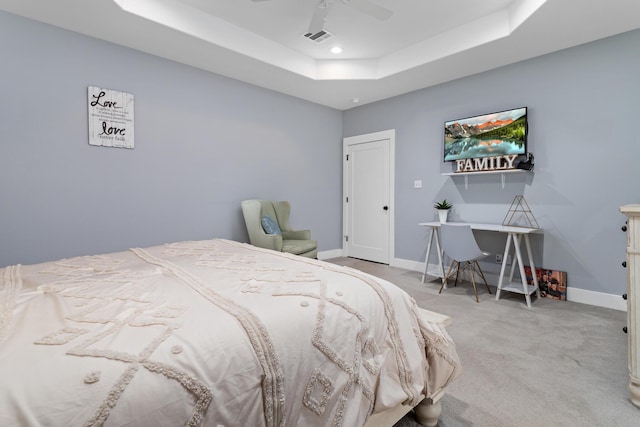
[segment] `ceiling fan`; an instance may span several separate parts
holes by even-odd
[[[340,0],[345,4],[363,13],[379,20],[387,20],[393,15],[393,11],[374,3],[369,0]],[[315,34],[322,31],[329,11],[335,0],[319,0],[312,16],[308,31],[311,34]],[[251,0],[255,2],[270,1],[268,0]]]

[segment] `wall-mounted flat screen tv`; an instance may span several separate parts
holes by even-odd
[[[445,122],[444,129],[444,162],[464,159],[497,156],[518,154],[527,154],[527,107],[515,109]]]

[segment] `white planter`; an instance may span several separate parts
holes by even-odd
[[[447,221],[449,210],[450,209],[439,209],[438,212],[439,218],[439,222],[442,223],[446,223]]]

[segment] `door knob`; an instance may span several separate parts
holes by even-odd
[[[389,209],[388,206],[384,206],[383,209],[383,210],[387,211]]]

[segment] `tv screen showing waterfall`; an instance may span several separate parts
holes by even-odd
[[[527,107],[515,109],[448,121],[444,125],[444,162],[465,159],[509,155],[519,155],[527,153]]]

